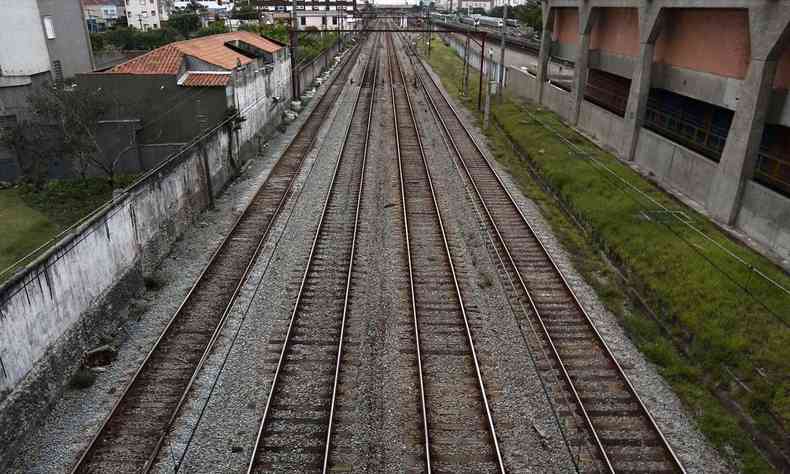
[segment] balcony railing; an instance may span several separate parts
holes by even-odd
[[[681,115],[662,109],[656,108],[654,104],[649,104],[646,113],[645,122],[646,127],[675,141],[713,160],[718,162],[723,151],[727,136],[727,131],[711,125],[703,126]]]
[[[754,180],[776,191],[785,196],[790,197],[790,156],[783,157],[769,154],[764,151],[760,151],[754,174]]]
[[[586,99],[622,117],[625,115],[628,98],[626,95],[625,97],[610,89],[588,82],[585,88],[585,99]]]

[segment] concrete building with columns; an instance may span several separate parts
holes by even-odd
[[[790,262],[790,14],[790,0],[543,0],[543,26],[541,50],[536,74],[513,68],[509,68],[506,87],[557,112],[565,119],[672,192],[723,225],[737,231],[779,257]],[[548,74],[551,59],[564,59],[574,64],[572,81],[561,80]]]

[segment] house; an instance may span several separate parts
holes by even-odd
[[[163,27],[162,23],[167,21],[172,8],[172,0],[124,0],[128,24],[131,27],[143,30],[155,29]]]
[[[237,129],[237,143],[246,143],[263,128],[274,126],[279,121],[284,105],[290,97],[290,56],[285,45],[250,32],[241,31],[197,38],[168,44],[101,73],[84,74],[78,77],[79,86],[101,93],[109,105],[104,121],[105,152],[112,154],[121,151],[130,156],[123,158],[125,170],[138,171],[150,168],[201,134],[211,129],[237,111],[242,118]]]
[[[80,0],[54,0],[22,1],[0,0],[0,7],[3,13],[0,17],[0,129],[13,127],[26,118],[29,111],[28,97],[36,90],[54,80],[58,81],[70,78],[79,73],[93,71],[93,58],[87,29],[84,21]],[[19,176],[17,157],[14,151],[0,145],[0,180],[11,181]],[[55,177],[60,173],[56,170],[51,170]]]
[[[316,28],[321,30],[344,29],[352,28],[355,23],[353,18],[357,8],[357,0],[297,0],[293,2],[289,0],[260,0],[257,4],[259,8],[271,14],[276,18],[288,19],[295,2],[299,29]]]
[[[98,32],[103,31],[114,25],[120,20],[126,16],[125,0],[82,0],[82,4],[85,21],[90,32]]]

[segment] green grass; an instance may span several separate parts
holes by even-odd
[[[97,208],[112,197],[113,188],[105,178],[87,178],[78,180],[63,181],[57,180],[48,183],[40,191],[29,185],[21,185],[14,188],[0,191],[0,269],[3,270]],[[122,188],[130,184],[136,177],[133,176],[116,177],[115,188]],[[10,276],[10,272],[0,276],[0,283]]]
[[[0,270],[5,269],[56,234],[59,228],[43,213],[38,210],[27,205],[17,189],[0,190],[0,243]]]
[[[532,117],[549,126],[587,155],[605,163],[616,175],[672,210],[684,212],[695,226],[720,245],[789,288],[790,277],[765,258],[729,238],[705,218],[684,205],[562,123],[555,114],[509,97],[502,105],[494,104],[493,115],[500,126],[486,131],[496,159],[510,171],[525,193],[538,203],[555,232],[574,257],[574,264],[596,289],[606,305],[618,316],[632,339],[661,372],[693,413],[701,429],[716,446],[733,448],[744,472],[765,472],[771,470],[733,416],[713,397],[713,388],[726,392],[751,414],[760,431],[780,441],[790,417],[790,331],[777,319],[787,322],[790,299],[687,226],[653,213],[648,220],[643,212],[656,207],[593,164],[590,159],[573,155],[572,148]],[[460,98],[462,60],[440,41],[434,41],[430,63],[448,91],[471,109],[476,108],[477,76],[470,74],[470,98]],[[636,292],[658,317],[654,319],[634,303]],[[754,391],[743,390],[730,373]],[[535,177],[529,171],[528,162],[535,170]],[[625,282],[617,272],[625,272]]]

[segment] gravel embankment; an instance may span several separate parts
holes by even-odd
[[[213,251],[219,244],[267,177],[276,161],[296,134],[317,100],[314,99],[284,133],[276,133],[246,165],[241,175],[232,182],[215,201],[215,207],[204,212],[181,240],[175,244],[169,255],[161,263],[154,278],[162,285],[159,289],[149,291],[123,308],[118,308],[118,312],[132,312],[135,316],[130,323],[119,329],[117,358],[100,373],[92,386],[81,390],[69,388],[44,421],[27,434],[26,448],[18,457],[11,468],[12,472],[65,472],[73,464],[108,414],[120,394],[208,261]]]
[[[612,313],[607,310],[594,291],[584,280],[574,268],[567,253],[551,231],[550,227],[541,215],[535,203],[525,197],[506,170],[497,165],[497,170],[519,206],[565,276],[571,288],[592,319],[607,344],[623,368],[638,393],[688,472],[712,473],[729,471],[728,467],[696,427],[694,421],[688,416],[684,407],[669,385],[658,373],[656,369],[632,343]],[[485,136],[475,125],[475,120],[464,108],[445,93],[486,154],[493,156],[487,148]],[[440,81],[434,73],[434,79]]]

